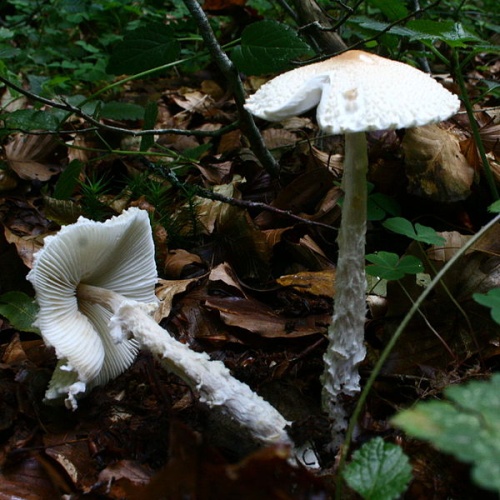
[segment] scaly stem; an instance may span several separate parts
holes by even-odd
[[[351,397],[360,391],[358,365],[364,359],[366,352],[364,345],[364,326],[366,311],[365,250],[367,188],[366,176],[368,164],[366,136],[364,132],[346,134],[344,168],[342,184],[345,195],[342,207],[342,215],[338,238],[339,253],[335,281],[335,302],[333,319],[328,331],[329,345],[324,357],[325,369],[322,380],[323,384],[323,407],[328,413],[332,421],[332,446],[339,446],[342,442],[348,422],[348,415],[343,403],[346,396]]]
[[[289,422],[272,406],[251,390],[249,386],[235,379],[221,361],[212,361],[206,353],[197,353],[174,338],[154,321],[149,314],[151,306],[130,300],[113,291],[81,283],[76,290],[79,299],[99,304],[109,309],[114,314],[110,321],[111,336],[118,342],[130,333],[140,346],[146,348],[157,356],[166,369],[174,373],[187,383],[194,392],[200,396],[200,400],[210,407],[218,408],[249,431],[256,440],[268,444],[292,444],[285,429]]]

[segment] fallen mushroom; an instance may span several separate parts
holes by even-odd
[[[368,165],[366,131],[415,127],[444,120],[459,110],[459,100],[428,75],[408,65],[361,51],[352,50],[324,61],[295,69],[279,76],[265,84],[247,100],[245,108],[258,117],[271,121],[279,121],[307,111],[317,105],[317,121],[321,130],[330,134],[345,134],[345,153],[342,185],[344,196],[338,242],[339,251],[336,276],[335,312],[329,330],[329,346],[325,354],[325,370],[323,376],[323,406],[333,421],[333,445],[340,446],[347,423],[347,414],[344,404],[344,396],[354,396],[360,389],[357,365],[365,358],[364,327],[366,310],[365,291],[365,245],[367,193],[366,176]]]
[[[77,408],[77,397],[93,386],[104,383],[122,373],[133,361],[139,347],[147,348],[160,359],[164,366],[182,378],[208,407],[217,407],[247,429],[255,440],[265,443],[291,443],[285,428],[289,424],[280,413],[243,383],[234,378],[222,362],[210,360],[206,353],[197,353],[172,337],[152,319],[150,314],[158,307],[154,289],[157,278],[151,229],[147,212],[134,207],[103,223],[94,222],[81,217],[77,223],[62,228],[58,234],[46,238],[44,248],[35,255],[33,268],[28,276],[34,287],[40,308],[36,322],[46,343],[54,346],[59,362],[46,394],[47,400],[67,395],[67,406]]]

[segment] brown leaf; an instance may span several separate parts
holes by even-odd
[[[322,296],[333,297],[335,292],[334,286],[335,278],[335,270],[331,269],[318,272],[301,272],[291,275],[282,276],[276,280],[281,286],[290,286],[299,292],[308,293],[317,296]]]
[[[406,130],[402,145],[405,155],[406,172],[409,182],[408,190],[412,193],[443,202],[452,202],[464,199],[469,196],[472,183],[474,179],[474,172],[461,151],[458,138],[450,132],[441,128],[437,125],[428,125],[423,127],[419,127]]]
[[[168,252],[165,262],[164,272],[167,277],[176,279],[181,277],[185,268],[191,266],[201,267],[203,260],[197,255],[189,252],[183,249],[176,249]]]
[[[288,338],[302,337],[319,333],[324,333],[326,326],[330,320],[330,316],[326,314],[322,315],[311,315],[299,318],[287,318],[280,315],[272,308],[252,298],[228,297],[209,297],[205,302],[205,306],[212,311],[218,311],[221,318],[225,324],[247,330],[260,336],[270,338],[277,338],[281,337]]]
[[[9,165],[22,179],[31,180],[47,181],[53,176],[59,173],[61,169],[58,165],[44,161],[55,149],[58,145],[57,139],[50,135],[29,135],[17,134],[14,139],[5,146],[5,152]]]
[[[154,315],[155,320],[159,323],[162,319],[167,318],[170,314],[174,297],[178,294],[186,291],[190,284],[197,282],[200,278],[191,278],[193,279],[177,280],[159,280],[160,286],[156,289],[156,294],[161,303]]]

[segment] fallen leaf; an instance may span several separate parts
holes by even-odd
[[[452,202],[465,199],[469,196],[472,183],[474,179],[474,170],[469,164],[461,151],[459,140],[454,134],[441,128],[437,125],[433,124],[420,127],[407,129],[402,144],[405,156],[405,168],[409,184],[408,188],[409,192],[443,202]]]

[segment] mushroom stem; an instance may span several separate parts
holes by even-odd
[[[151,306],[128,299],[113,291],[81,283],[77,289],[77,297],[107,307],[113,314],[110,322],[111,334],[117,342],[130,333],[141,346],[148,349],[159,358],[163,365],[186,382],[194,392],[200,395],[200,400],[210,407],[217,407],[248,430],[255,440],[268,444],[292,444],[285,428],[289,423],[277,410],[243,383],[234,378],[222,362],[211,360],[206,353],[198,353],[170,336],[168,332],[157,324],[150,316]]]
[[[328,413],[333,423],[333,445],[340,445],[348,423],[348,416],[343,403],[346,396],[353,396],[360,390],[357,366],[364,358],[366,353],[364,345],[364,325],[366,312],[365,289],[365,246],[366,224],[367,184],[366,176],[368,167],[367,146],[365,132],[346,133],[345,140],[345,154],[342,186],[344,193],[341,221],[338,237],[339,250],[335,283],[335,305],[333,318],[328,331],[329,345],[324,357],[325,369],[323,376],[323,407]]]

